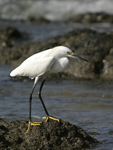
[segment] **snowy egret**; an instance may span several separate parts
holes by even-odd
[[[31,119],[31,107],[32,95],[36,86],[37,82],[39,78],[39,77],[43,75],[44,79],[42,82],[38,92],[39,99],[40,99],[46,114],[46,117],[43,117],[44,120],[45,118],[47,122],[49,118],[50,119],[51,119],[59,121],[61,119],[58,119],[54,117],[50,116],[46,108],[42,98],[41,95],[41,91],[45,81],[45,78],[48,74],[61,72],[62,71],[68,66],[69,62],[69,61],[68,57],[77,58],[78,58],[81,60],[88,62],[87,60],[79,56],[74,54],[70,49],[64,46],[59,46],[52,48],[38,53],[33,55],[25,60],[20,66],[13,70],[10,74],[11,77],[20,76],[27,76],[31,78],[31,79],[35,78],[34,83],[32,90],[30,94],[29,101],[29,120],[28,129],[26,133],[28,133],[30,128],[30,125],[37,126],[35,125],[39,125],[43,122],[32,122]]]

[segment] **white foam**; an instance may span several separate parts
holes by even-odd
[[[43,17],[47,19],[55,21],[58,20],[65,20],[69,18],[79,14],[83,14],[87,12],[93,12],[91,13],[99,12],[103,12],[111,14],[113,14],[113,1],[111,0],[72,0],[66,1],[68,0],[46,0],[48,1],[42,0],[29,0],[25,1],[21,0],[17,1],[18,0],[1,0],[0,3],[0,17],[4,19],[18,20],[23,19],[21,20],[26,20],[30,17],[32,17],[36,18]]]

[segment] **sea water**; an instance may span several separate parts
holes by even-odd
[[[71,80],[49,81],[47,80],[43,88],[42,92],[42,96],[45,104],[50,115],[60,118],[73,124],[77,125],[81,127],[92,136],[103,143],[94,149],[101,149],[105,150],[112,149],[113,145],[113,88],[113,82],[101,81],[96,80],[90,81],[91,80],[83,81]],[[29,120],[28,115],[29,117],[29,95],[31,91],[33,85],[33,81],[16,81],[12,80],[9,76],[10,71],[12,70],[12,66],[0,66],[1,73],[0,74],[0,118],[3,118],[7,120]],[[32,119],[35,121],[42,121],[42,117],[46,115],[37,94],[41,81],[39,81],[33,95],[32,106]]]

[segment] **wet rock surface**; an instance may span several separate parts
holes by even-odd
[[[92,148],[96,146],[96,145],[100,143],[95,139],[87,134],[83,129],[68,122],[62,120],[59,122],[51,120],[47,121],[49,122],[44,122],[39,126],[31,126],[30,132],[26,134],[27,127],[28,123],[27,121],[11,121],[7,122],[2,119],[0,119],[0,149],[8,150],[9,149],[18,150],[16,149],[29,150],[35,150],[40,149],[38,150],[49,149],[47,150],[67,149],[72,150],[77,149],[81,149]]]

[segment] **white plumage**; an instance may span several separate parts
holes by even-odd
[[[34,77],[35,79],[32,91],[29,98],[29,124],[27,132],[28,134],[30,127],[30,125],[35,125],[33,126],[39,125],[42,123],[40,122],[32,122],[31,119],[31,107],[32,95],[35,88],[37,82],[40,76],[46,76],[51,73],[57,73],[62,71],[68,66],[69,62],[69,61],[68,57],[77,58],[78,58],[87,62],[87,60],[81,57],[74,54],[69,48],[62,46],[57,46],[57,47],[50,49],[44,51],[33,55],[25,60],[20,66],[13,70],[10,74],[10,76],[14,77],[17,76],[27,76],[33,79]],[[41,91],[44,84],[45,80],[43,80],[40,87],[38,94],[46,114],[46,117],[43,118],[46,119],[47,122],[49,118],[50,119],[51,119],[59,121],[60,120],[54,117],[50,116],[46,108],[41,96]]]
[[[70,55],[66,53],[68,52],[72,53],[73,52],[69,49],[63,46],[59,46],[57,47],[56,47],[52,49],[46,50],[42,52],[35,54],[25,60],[20,66],[13,70],[10,74],[10,76],[14,77],[15,76],[27,76],[31,78],[35,78],[40,76],[46,74],[46,75],[50,73],[55,73],[63,71],[68,65],[69,63],[69,61],[67,57],[70,57]]]

